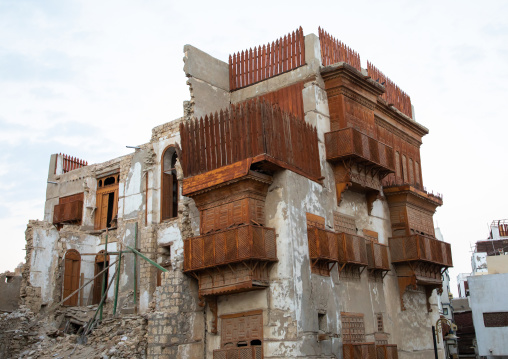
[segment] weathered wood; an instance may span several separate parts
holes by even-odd
[[[182,193],[185,197],[190,194],[213,186],[225,182],[244,176],[248,174],[252,160],[249,158],[214,170],[209,172],[183,179],[183,189]]]

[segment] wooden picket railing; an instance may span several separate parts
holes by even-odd
[[[412,112],[410,96],[403,91],[392,81],[387,77],[369,61],[367,61],[367,66],[368,76],[369,76],[376,81],[385,86],[385,93],[381,96],[389,105],[393,105],[400,111],[412,119]]]
[[[75,157],[72,157],[68,155],[60,153],[61,154],[57,154],[57,160],[55,163],[55,173],[56,173],[58,161],[58,156],[62,156],[63,165],[62,169],[64,174],[75,169],[83,167],[88,165],[87,161],[82,160]]]
[[[340,62],[344,62],[349,64],[354,67],[359,71],[361,71],[360,55],[340,41],[339,41],[326,32],[320,27],[318,29],[321,51],[321,59],[323,66],[328,66]]]
[[[180,124],[180,132],[182,148],[182,166],[185,178],[203,173],[250,158],[255,162],[266,161],[274,163],[279,167],[289,169],[315,180],[321,178],[317,132],[315,128],[292,114],[283,111],[277,106],[260,100],[230,106],[227,110],[198,119],[194,119]]]
[[[305,47],[303,31],[301,27],[270,44],[256,47],[229,56],[229,69],[230,89],[231,91],[239,89],[292,70],[305,64]]]

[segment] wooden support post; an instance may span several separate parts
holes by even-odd
[[[118,268],[116,277],[115,290],[114,302],[113,311],[113,316],[115,316],[117,307],[118,297],[119,283],[120,279],[121,263],[122,254],[119,255]],[[121,248],[120,251],[121,253]]]
[[[101,299],[104,295],[106,286],[107,279],[108,281],[107,274],[106,270],[103,274],[102,286],[101,293]],[[108,254],[107,254],[108,234],[108,229],[106,228],[105,248],[104,255],[104,263],[109,265],[109,262],[107,262]],[[99,306],[100,312],[99,320],[102,321],[103,315],[103,307],[102,302],[101,300],[101,305]]]
[[[83,297],[84,293],[83,289],[84,279],[84,273],[81,273],[80,284],[80,294],[79,292],[80,300],[80,306],[83,306],[84,304],[84,299]]]
[[[137,252],[137,243],[138,225],[138,221],[137,223],[136,221],[135,226],[134,249],[135,248],[136,248],[136,252],[134,254],[134,296],[133,300],[135,312],[137,315],[138,310],[137,305]]]

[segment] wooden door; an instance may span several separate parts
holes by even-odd
[[[80,255],[78,251],[72,249],[67,251],[65,255],[64,270],[64,283],[63,298],[67,297],[79,288],[80,266]],[[76,306],[78,303],[79,292],[78,292],[64,302],[63,304],[67,306]]]

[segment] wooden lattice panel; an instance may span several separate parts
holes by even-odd
[[[275,230],[270,228],[252,225],[242,225],[240,226],[184,240],[184,269],[186,272],[193,271],[198,271],[203,269],[226,265],[230,263],[239,262],[247,260],[272,261],[277,261]]]
[[[363,266],[367,266],[368,264],[365,238],[359,236],[343,233],[338,233],[337,236],[338,240],[339,252],[339,263],[346,264],[353,264]]]
[[[233,225],[246,224],[253,220],[260,224],[265,224],[264,220],[265,216],[264,211],[264,202],[265,201],[253,198],[242,198],[231,202],[219,204],[218,206],[205,209],[201,211],[201,233],[205,234],[209,232],[227,228]]]
[[[391,344],[384,344],[380,345],[376,345],[376,347],[377,359],[398,359],[398,354],[397,345]]]
[[[343,359],[376,359],[376,348],[375,343],[355,343],[353,344],[343,344]]]
[[[365,332],[364,315],[361,313],[355,313],[344,312],[341,313],[342,329],[342,335],[343,343],[361,343],[365,342]]]
[[[354,217],[343,214],[338,212],[334,212],[334,230],[338,233],[346,233],[356,235],[357,233],[355,219]]]
[[[263,323],[262,314],[259,313],[253,314],[246,313],[231,317],[227,316],[222,317],[221,346],[222,348],[232,343],[235,347],[239,342],[245,342],[249,344],[253,340],[258,340],[262,341],[263,337]]]

